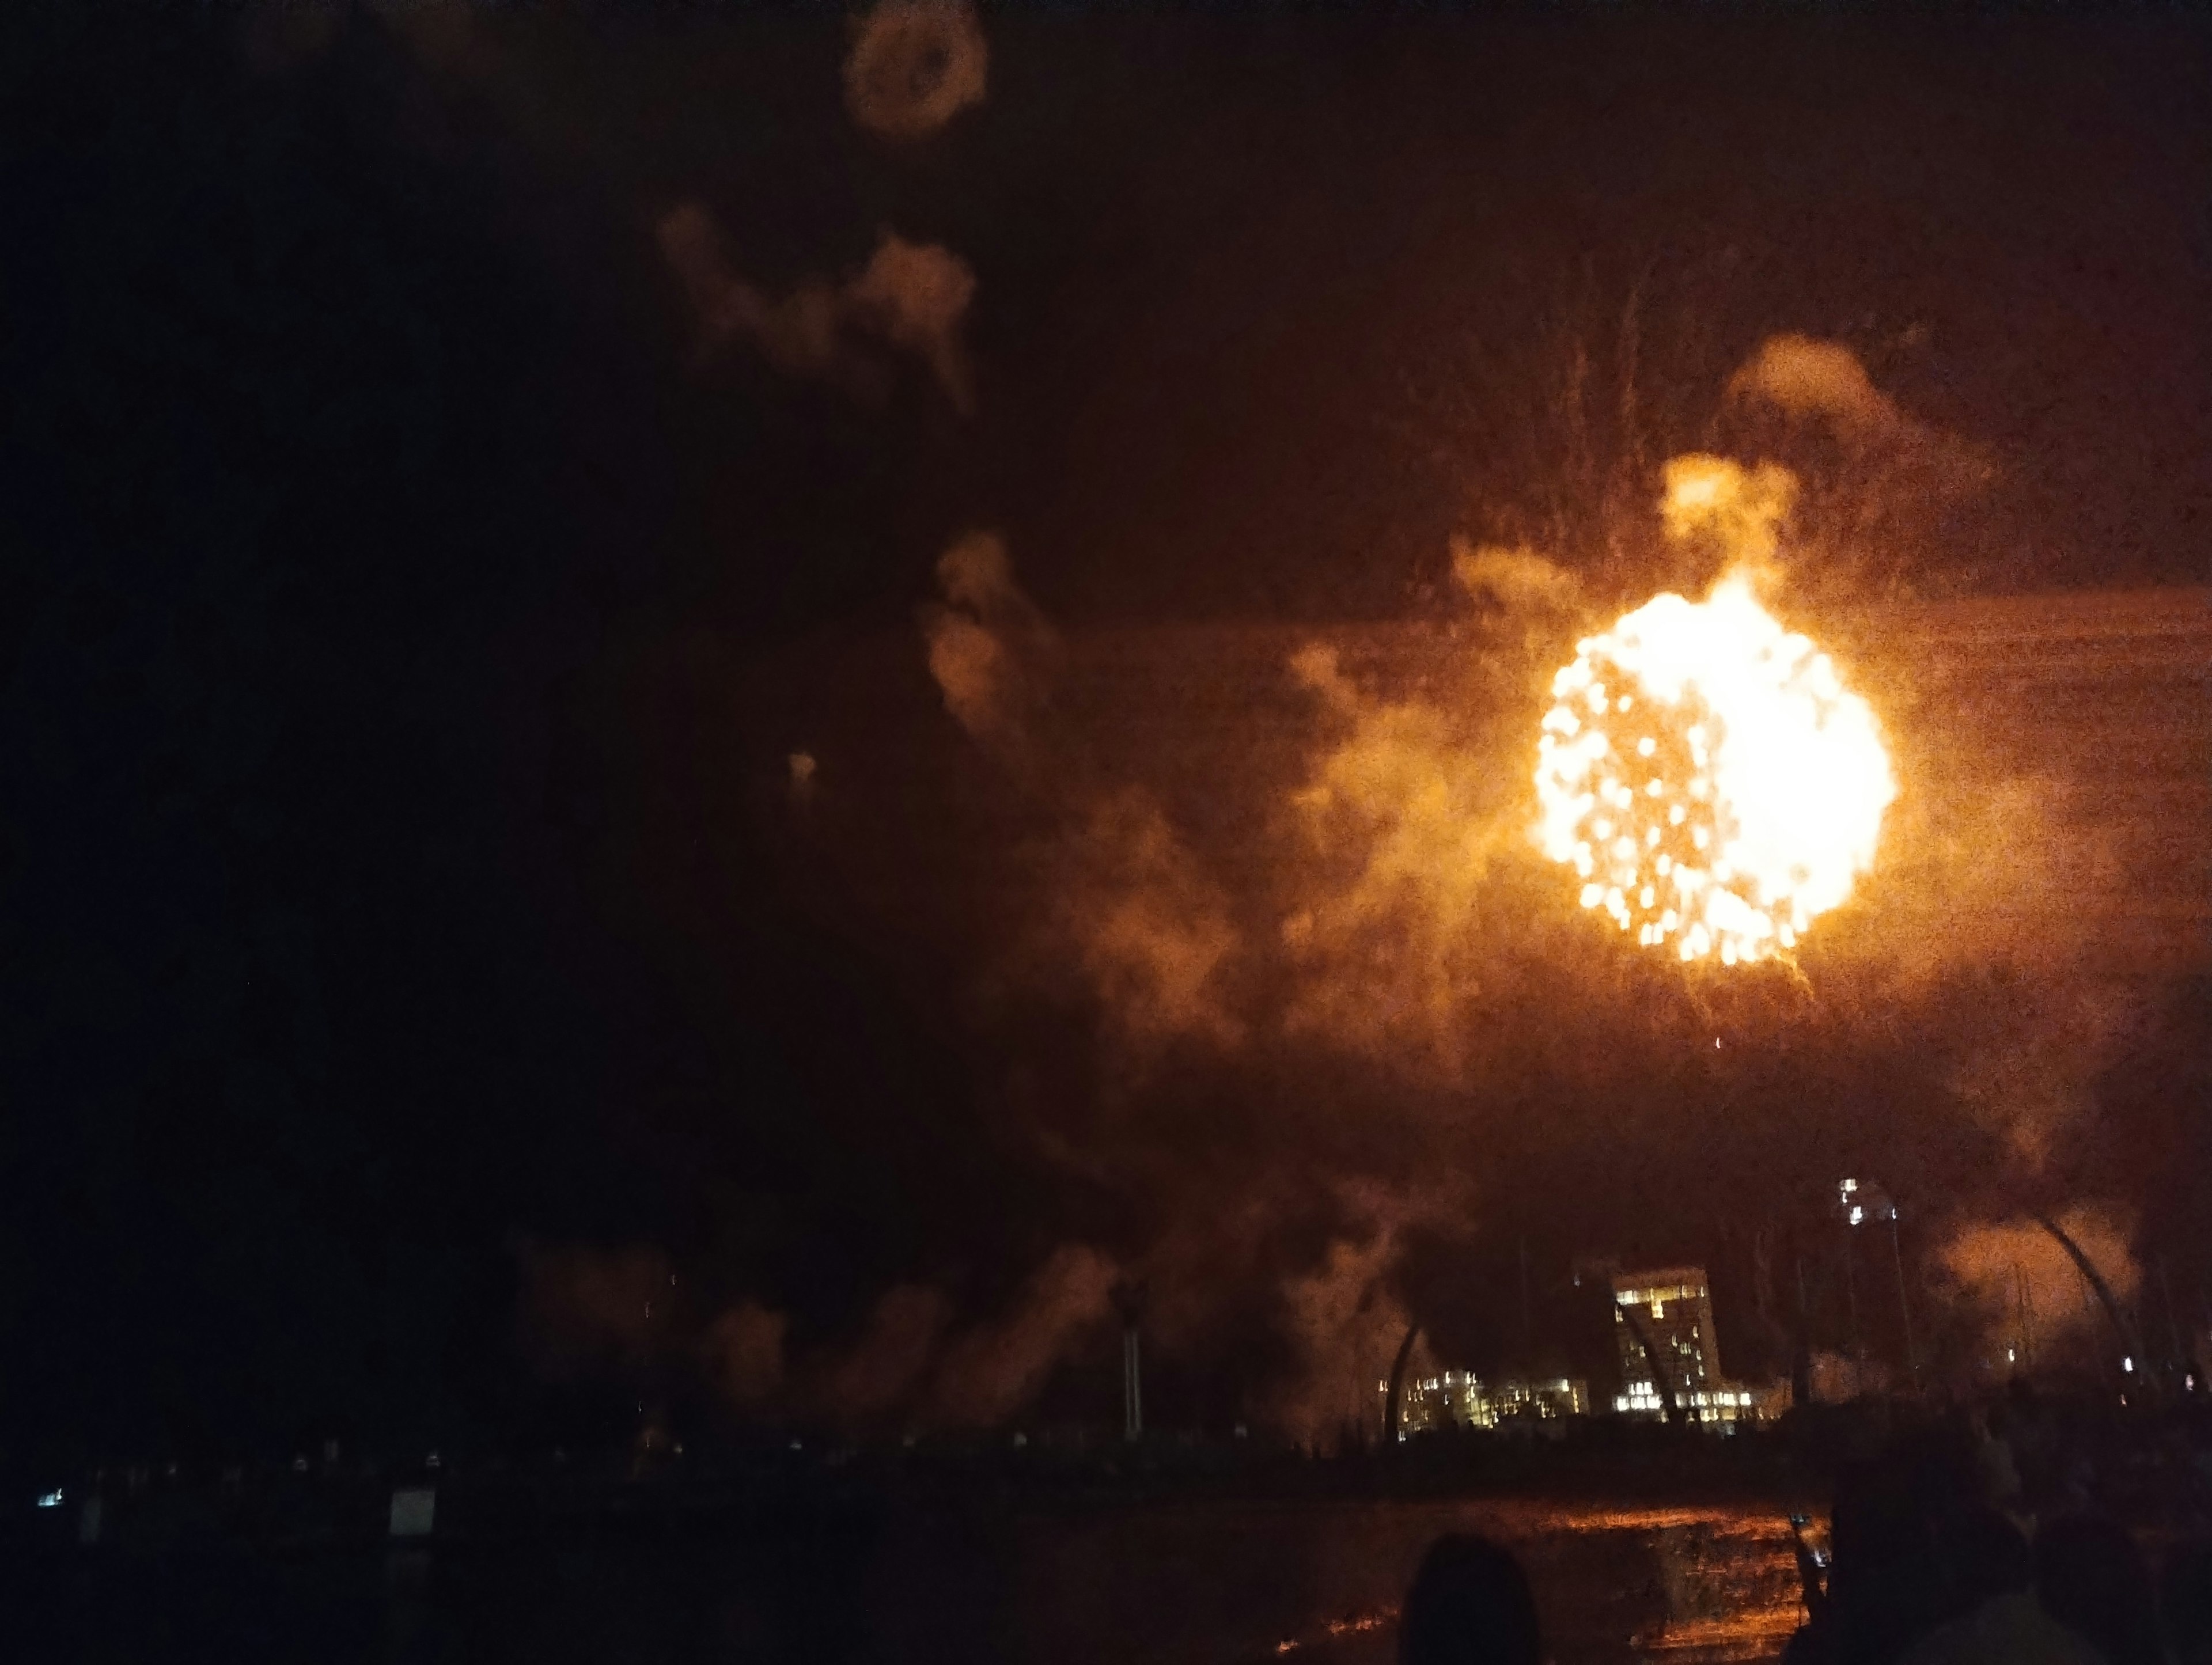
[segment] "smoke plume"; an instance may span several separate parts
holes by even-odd
[[[886,0],[858,25],[844,72],[847,106],[854,119],[867,131],[898,142],[921,139],[939,131],[963,110],[982,101],[986,90],[988,47],[971,6],[963,0]]]
[[[1026,957],[1037,968],[1071,964],[1081,978],[1110,1038],[1143,1054],[1176,1037],[1234,1046],[1244,1030],[1225,1006],[1218,984],[1239,941],[1226,895],[1199,863],[1153,795],[1140,783],[1109,778],[1054,716],[1051,687],[1060,668],[1060,647],[1049,624],[1015,581],[1002,539],[978,532],[957,541],[938,563],[943,604],[925,608],[921,617],[930,671],[950,714],[1053,817],[1054,836],[1041,854],[1040,937]]]
[[[1025,1285],[1013,1310],[998,1322],[976,1326],[948,1343],[930,1390],[933,1420],[948,1426],[990,1426],[1005,1419],[1032,1399],[1074,1339],[1107,1317],[1118,1272],[1112,1261],[1091,1248],[1072,1244],[1057,1249]]]
[[[2136,1000],[2118,984],[2074,978],[2025,984],[1991,1004],[1976,1042],[1952,1073],[1949,1085],[1975,1123],[2001,1137],[2022,1171],[2034,1175],[2046,1169],[2057,1142],[2094,1111],[2095,1079],[2112,1060],[2136,1011]]]
[[[1705,454],[1689,454],[1669,459],[1664,465],[1661,517],[1665,535],[1676,544],[1693,544],[1705,539],[1714,547],[1723,568],[1737,569],[1771,579],[1780,542],[1780,532],[1795,501],[1798,483],[1788,469],[1766,462],[1748,468],[1730,459]]]
[[[925,607],[921,618],[930,670],[949,712],[975,741],[1001,763],[1026,769],[1032,761],[1060,650],[1054,633],[1035,605],[1015,582],[1004,541],[994,532],[974,532],[957,540],[939,560],[937,571],[945,605]]]
[[[543,1374],[556,1380],[638,1366],[653,1353],[669,1326],[675,1279],[666,1255],[645,1245],[605,1251],[584,1246],[546,1246],[526,1242],[517,1249],[521,1279],[520,1337],[525,1352]]]
[[[1495,958],[1494,912],[1511,903],[1494,883],[1497,862],[1527,842],[1516,811],[1526,793],[1510,743],[1426,700],[1393,702],[1368,697],[1341,672],[1334,653],[1316,644],[1293,659],[1292,673],[1322,701],[1342,736],[1291,800],[1322,877],[1308,902],[1285,919],[1282,943],[1297,971],[1296,992],[1285,1018],[1290,1033],[1322,1036],[1375,1060],[1421,1064],[1446,1079],[1458,1077],[1467,1062],[1471,1002],[1480,1000]]]
[[[747,1408],[769,1402],[780,1393],[784,1382],[784,1343],[787,1323],[787,1316],[749,1300],[722,1314],[709,1326],[702,1345],[713,1380],[731,1403]]]
[[[1139,787],[1124,787],[1097,798],[1072,829],[1067,846],[1067,877],[1056,898],[1058,921],[1118,1039],[1143,1050],[1178,1036],[1199,1038],[1224,1048],[1237,1044],[1245,1031],[1224,1004],[1218,975],[1239,943],[1225,894],[1201,869],[1157,804]]]
[[[1290,1368],[1277,1380],[1265,1403],[1266,1420],[1298,1443],[1316,1446],[1335,1435],[1372,1437],[1382,1402],[1377,1386],[1385,1382],[1411,1320],[1393,1282],[1409,1228],[1463,1218],[1468,1201],[1459,1185],[1426,1182],[1399,1188],[1365,1180],[1340,1187],[1340,1230],[1329,1238],[1318,1262],[1286,1278],[1280,1291],[1281,1327],[1291,1352]]]
[[[1953,491],[1986,485],[1994,476],[1994,465],[1984,449],[1913,417],[1875,386],[1858,356],[1844,345],[1793,332],[1769,337],[1729,379],[1726,391],[1730,400],[1767,406],[1793,419],[1820,422],[1865,461],[1865,453],[1886,449],[1916,460]]]
[[[816,1399],[834,1419],[847,1426],[869,1426],[911,1401],[919,1389],[949,1317],[949,1303],[939,1290],[918,1285],[898,1285],[889,1290],[877,1303],[859,1340],[847,1352],[817,1368]]]
[[[2031,1218],[1972,1224],[1956,1229],[1939,1251],[1939,1261],[1957,1297],[1978,1314],[1985,1346],[2006,1346],[2021,1355],[2104,1339],[2107,1321],[2086,1278],[2057,1241]],[[2134,1302],[2142,1275],[2131,1251],[2130,1224],[2118,1211],[2102,1205],[2076,1205],[2057,1217],[2057,1222],[2089,1257],[2124,1307]]]
[[[747,343],[783,374],[827,382],[864,401],[879,402],[889,388],[883,352],[890,349],[916,359],[931,372],[957,410],[972,410],[972,380],[960,335],[976,283],[968,264],[940,245],[912,243],[885,229],[865,268],[838,286],[811,279],[777,300],[736,273],[714,219],[699,204],[684,203],[661,217],[656,234],[664,257],[681,283],[699,323],[702,341],[710,349],[734,341]]]
[[[1887,436],[1914,426],[1890,398],[1876,389],[1857,356],[1844,345],[1792,332],[1769,337],[1731,377],[1726,389],[1731,398],[1759,399],[1794,416],[1819,417],[1854,435]]]

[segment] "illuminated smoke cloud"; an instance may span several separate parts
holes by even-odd
[[[1244,1033],[1218,995],[1219,975],[1238,945],[1226,895],[1206,872],[1152,796],[1137,784],[1100,780],[1065,733],[1051,733],[1050,690],[1061,654],[1057,635],[1015,580],[1003,541],[993,533],[972,533],[956,542],[938,563],[943,604],[924,608],[921,618],[930,670],[948,711],[974,740],[1058,816],[1059,834],[1047,858],[1041,940],[1029,957],[1048,976],[1072,964],[1098,1005],[1111,1036],[1143,1052],[1178,1036],[1233,1046]]]
[[[1284,1025],[1402,1072],[1449,1080],[1462,1078],[1482,1037],[1481,1012],[1510,971],[1508,937],[1528,902],[1514,880],[1529,871],[1531,809],[1525,776],[1544,674],[1582,605],[1571,575],[1529,550],[1457,547],[1454,575],[1479,614],[1444,660],[1445,674],[1409,699],[1382,698],[1354,684],[1327,644],[1311,643],[1292,659],[1290,674],[1315,696],[1328,737],[1288,805],[1307,855],[1279,935],[1293,981]]]
[[[1014,580],[1004,540],[992,532],[963,534],[940,557],[936,570],[942,602],[924,605],[919,616],[930,671],[948,712],[974,742],[1000,763],[1024,770],[1033,759],[1035,732],[1058,659],[1057,645],[1043,617]]]
[[[1291,801],[1321,869],[1337,877],[1285,920],[1281,940],[1299,978],[1285,1023],[1292,1034],[1316,1034],[1362,1054],[1455,1077],[1465,1065],[1469,1003],[1480,996],[1487,956],[1483,914],[1495,856],[1519,844],[1513,813],[1522,789],[1486,725],[1474,731],[1426,699],[1395,702],[1370,698],[1344,677],[1331,650],[1313,646],[1295,659],[1292,673],[1322,700],[1343,733]]]
[[[940,246],[910,243],[885,231],[865,270],[847,287],[843,299],[849,312],[893,345],[913,354],[931,368],[957,409],[966,414],[972,409],[971,379],[959,333],[975,288],[975,276],[964,262]]]
[[[1726,391],[1730,399],[1766,405],[1796,419],[1820,421],[1858,451],[1881,447],[1912,457],[1949,490],[1964,491],[1986,485],[1995,476],[1994,464],[1982,447],[1915,419],[1875,386],[1856,354],[1840,343],[1792,332],[1770,337],[1730,378]]]
[[[1322,1445],[1349,1431],[1370,1438],[1377,1429],[1382,1401],[1377,1385],[1385,1381],[1411,1320],[1392,1285],[1404,1233],[1416,1224],[1437,1221],[1464,1211],[1467,1200],[1456,1187],[1394,1192],[1370,1181],[1341,1188],[1344,1226],[1328,1243],[1318,1263],[1285,1279],[1280,1291],[1282,1333],[1292,1349],[1292,1364],[1265,1401],[1264,1421],[1288,1437],[1310,1446]]]
[[[929,369],[957,410],[967,414],[972,408],[972,379],[959,335],[975,285],[973,271],[957,255],[937,245],[911,243],[885,230],[865,269],[839,287],[811,280],[777,300],[735,273],[714,218],[699,205],[687,203],[664,215],[655,231],[662,254],[675,272],[699,321],[702,340],[710,349],[734,341],[749,344],[781,374],[828,382],[865,401],[879,402],[888,390],[884,349],[910,355]]]
[[[786,1316],[748,1301],[722,1314],[709,1326],[702,1345],[710,1375],[732,1404],[746,1408],[773,1401],[783,1385]]]
[[[1971,1224],[1955,1229],[1939,1250],[1938,1261],[1955,1294],[1978,1315],[1985,1347],[2008,1346],[2017,1352],[2094,1342],[2101,1346],[2109,1338],[2108,1321],[2084,1276],[2057,1241],[2031,1218]],[[2130,1224],[2119,1213],[2106,1206],[2082,1204],[2057,1215],[2057,1222],[2095,1265],[2124,1310],[2132,1303],[2141,1286],[2142,1273],[2131,1253]]]
[[[560,1380],[599,1370],[632,1368],[653,1353],[669,1325],[674,1284],[668,1258],[657,1249],[640,1246],[609,1250],[526,1243],[519,1250],[522,1287],[520,1337],[525,1352],[544,1375]]]
[[[1238,937],[1224,891],[1202,870],[1157,804],[1138,788],[1124,787],[1098,799],[1079,823],[1070,839],[1073,858],[1055,911],[1117,1038],[1143,1052],[1178,1036],[1197,1038],[1226,1048],[1242,1041],[1245,1030],[1223,1001],[1219,974],[1237,947]]]
[[[842,1426],[866,1426],[879,1422],[915,1398],[949,1318],[949,1303],[939,1291],[915,1284],[892,1286],[877,1303],[860,1336],[852,1347],[819,1370],[811,1409],[817,1408]]]
[[[1004,1316],[951,1330],[951,1304],[941,1290],[918,1285],[896,1285],[878,1301],[861,1334],[849,1348],[813,1363],[803,1375],[809,1386],[797,1410],[848,1428],[988,1426],[1014,1415],[1032,1401],[1071,1347],[1106,1317],[1119,1271],[1108,1257],[1087,1246],[1067,1244],[1054,1251],[1029,1279]]]
[[[1662,470],[1662,525],[1666,536],[1677,544],[1711,540],[1724,566],[1762,576],[1771,575],[1778,549],[1780,532],[1795,499],[1797,482],[1787,469],[1765,462],[1749,469],[1729,459],[1695,453],[1668,459]]]
[[[1004,1421],[1033,1400],[1073,1342],[1106,1320],[1119,1273],[1113,1261],[1092,1248],[1071,1244],[1059,1248],[1026,1284],[1013,1311],[998,1323],[978,1326],[953,1340],[945,1348],[931,1389],[933,1420],[948,1426],[988,1426]]]
[[[1759,399],[1797,416],[1822,416],[1844,430],[1870,435],[1891,434],[1912,426],[1893,400],[1875,388],[1856,355],[1842,344],[1791,332],[1769,337],[1731,377],[1727,388],[1731,397]]]
[[[994,532],[968,533],[953,544],[938,562],[937,574],[945,604],[924,608],[921,619],[930,670],[949,712],[975,742],[1003,763],[1026,765],[1059,653],[1057,639],[1040,612],[1015,581],[1004,541]]]
[[[963,109],[982,101],[986,90],[988,46],[971,7],[963,0],[886,0],[860,24],[844,70],[847,106],[855,122],[870,131],[894,140],[916,140],[936,133]]]
[[[1404,1309],[1383,1285],[1395,1247],[1391,1233],[1383,1230],[1364,1243],[1342,1238],[1330,1243],[1323,1264],[1284,1289],[1286,1329],[1297,1354],[1297,1370],[1281,1383],[1268,1405],[1267,1423],[1296,1442],[1313,1446],[1345,1430],[1370,1431],[1379,1402],[1376,1383],[1386,1377],[1408,1322]]]
[[[2063,977],[2051,981],[2023,981],[2001,1000],[1985,1003],[1975,1044],[1951,1074],[1949,1085],[1973,1121],[2001,1137],[2021,1170],[2032,1175],[2044,1170],[2059,1138],[2092,1113],[2096,1079],[2111,1064],[2138,1012],[2137,999],[2117,983]]]

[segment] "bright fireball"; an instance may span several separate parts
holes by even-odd
[[[1874,712],[1843,684],[1832,662],[1802,635],[1788,632],[1759,605],[1742,576],[1729,574],[1702,604],[1663,593],[1578,646],[1576,659],[1556,674],[1538,746],[1539,840],[1547,856],[1575,870],[1584,908],[1601,909],[1644,946],[1669,946],[1686,962],[1717,956],[1728,965],[1788,954],[1814,918],[1840,904],[1874,860],[1883,817],[1897,787]]]

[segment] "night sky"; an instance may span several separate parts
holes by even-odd
[[[969,744],[931,684],[924,637],[946,548],[981,527],[1001,535],[1038,641],[1190,627],[1321,631],[1445,616],[1453,534],[1538,539],[1601,600],[1637,599],[1546,402],[1568,340],[1614,365],[1633,295],[1654,458],[1727,441],[1719,391],[1762,339],[1788,331],[1845,343],[1913,420],[1995,460],[1996,484],[1967,504],[1907,503],[1874,599],[2203,585],[2212,523],[2212,32],[2173,20],[1896,21],[1806,9],[1758,23],[1662,11],[1161,16],[988,7],[988,95],[920,139],[866,131],[843,103],[844,13],[578,7],[532,21],[349,12],[145,18],[47,7],[2,52],[5,441],[0,498],[0,1461],[287,1451],[329,1432],[385,1445],[615,1437],[641,1375],[702,1424],[823,1414],[902,1287],[932,1310],[909,1396],[854,1418],[940,1415],[1007,1350],[1040,1349],[1020,1404],[1109,1418],[1115,1376],[1091,1319],[1115,1269],[1148,1279],[1162,1314],[1160,1417],[1206,1425],[1267,1418],[1336,1290],[1491,1367],[1512,1355],[1518,1307],[1492,1297],[1524,1243],[1563,1312],[1577,1254],[1704,1255],[1741,1288],[1754,1188],[1808,1216],[1828,1164],[1886,1144],[1933,1212],[2111,1201],[2188,1289],[2211,1268],[2204,967],[2109,989],[1964,963],[1847,1022],[1776,1017],[1608,960],[1609,1013],[1537,952],[1465,1068],[1391,1070],[1358,1047],[1273,1036],[1296,1000],[1249,966],[1219,1017],[1140,1044],[1027,927],[1038,896],[1088,894],[1055,864],[1073,826],[1146,850],[1143,811],[1073,691],[1040,724],[1052,770]],[[887,232],[954,252],[975,280],[958,332],[973,410],[914,350],[866,340],[859,386],[707,332],[656,232],[688,204],[764,295],[851,280]],[[2003,1194],[1957,1059],[2065,1045],[2069,1110],[2015,1192]],[[608,1314],[677,1274],[661,1331]],[[1852,1125],[1824,1143],[1794,1116],[1816,1086]],[[1239,941],[1279,896],[1224,880]],[[819,749],[818,836],[787,754]],[[1212,894],[1155,849],[1143,882]],[[1580,1358],[1567,1318],[1521,1352]],[[840,805],[840,769],[878,782],[865,811]],[[1243,835],[1184,828],[1200,867]],[[1577,1008],[1556,1047],[1518,1019]],[[1690,1054],[1719,1030],[1748,1055]]]

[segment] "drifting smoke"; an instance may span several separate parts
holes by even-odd
[[[1292,674],[1319,697],[1345,735],[1291,801],[1322,869],[1332,876],[1312,902],[1285,919],[1282,943],[1299,977],[1285,1020],[1291,1033],[1322,1036],[1366,1056],[1425,1065],[1437,1075],[1455,1079],[1467,1063],[1469,1005],[1480,997],[1494,958],[1490,912],[1510,903],[1493,885],[1493,864],[1522,845],[1516,812],[1523,792],[1508,747],[1491,744],[1449,709],[1425,701],[1396,702],[1369,699],[1346,678],[1328,647],[1311,646],[1293,659]]]
[[[964,262],[939,246],[909,243],[885,231],[865,270],[846,287],[843,298],[852,317],[893,346],[912,354],[931,369],[957,409],[966,414],[972,410],[971,378],[959,333],[976,286],[973,273]]]
[[[981,102],[986,94],[988,46],[971,7],[963,0],[887,0],[860,23],[844,70],[847,106],[853,118],[863,128],[890,139],[910,142],[941,131],[963,109]]]
[[[1219,990],[1221,972],[1239,944],[1226,896],[1200,866],[1156,803],[1139,789],[1124,787],[1096,800],[1070,835],[1067,882],[1057,899],[1060,931],[1076,949],[1081,966],[1116,1038],[1142,1052],[1177,1037],[1193,1037],[1227,1048],[1243,1039],[1244,1027],[1227,1009]]]
[[[1782,529],[1796,495],[1797,480],[1786,468],[1766,462],[1748,469],[1729,459],[1692,453],[1668,460],[1662,471],[1662,524],[1668,538],[1680,545],[1710,544],[1723,570],[1743,572],[1763,582],[1772,580]]]
[[[1200,865],[1157,802],[1139,785],[1103,780],[1064,732],[1054,732],[1050,690],[1060,660],[1057,636],[1015,581],[1002,540],[981,532],[959,539],[938,563],[945,605],[924,609],[921,622],[930,670],[949,712],[973,739],[1042,803],[1058,826],[1044,860],[1043,939],[1032,950],[1039,965],[1073,964],[1101,1012],[1108,1036],[1142,1054],[1172,1039],[1190,1038],[1233,1046],[1244,1032],[1218,994],[1220,974],[1238,945],[1226,896]]]
[[[1005,1421],[1030,1404],[1072,1348],[1107,1317],[1119,1272],[1109,1258],[1087,1245],[1066,1244],[1055,1250],[1028,1279],[1006,1315],[957,1330],[951,1326],[951,1302],[937,1288],[915,1285],[896,1285],[878,1300],[860,1336],[848,1348],[809,1359],[798,1370],[805,1385],[799,1407],[846,1427],[981,1427]]]
[[[2120,1050],[2119,1044],[2137,1016],[2137,1000],[2115,983],[2068,979],[2027,984],[1991,1006],[1977,1044],[1954,1071],[1948,1085],[1973,1121],[2002,1138],[2020,1170],[2033,1176],[2045,1170],[2056,1144],[2094,1111],[2095,1079]]]
[[[860,1337],[849,1350],[819,1370],[817,1398],[834,1419],[846,1425],[868,1426],[914,1401],[949,1317],[950,1305],[940,1291],[926,1286],[902,1284],[889,1290],[877,1303]]]
[[[635,1246],[606,1252],[580,1246],[556,1247],[524,1243],[518,1249],[522,1285],[520,1336],[526,1353],[544,1375],[558,1381],[602,1370],[635,1368],[653,1353],[669,1326],[675,1279],[666,1256],[656,1249]]]
[[[1731,377],[1726,389],[1731,398],[1760,399],[1793,416],[1824,417],[1844,432],[1859,435],[1883,436],[1914,428],[1892,398],[1877,390],[1856,354],[1842,344],[1789,332],[1769,337]]]
[[[737,275],[728,258],[720,229],[703,207],[686,203],[663,216],[656,231],[662,253],[686,291],[708,348],[743,341],[784,374],[825,381],[866,402],[880,402],[889,389],[880,349],[890,349],[911,355],[930,370],[956,409],[965,414],[972,410],[972,380],[960,333],[976,282],[966,262],[939,245],[911,243],[885,230],[865,269],[839,286],[809,281],[778,301]]]
[[[1770,337],[1730,378],[1725,392],[1733,401],[1765,405],[1796,420],[1820,422],[1864,461],[1869,452],[1887,451],[1919,465],[1923,485],[1961,492],[1989,484],[1996,471],[1983,448],[1918,421],[1875,386],[1857,355],[1842,344],[1792,332]]]
[[[1281,1328],[1291,1350],[1291,1364],[1265,1401],[1266,1420],[1282,1433],[1310,1447],[1343,1434],[1371,1438],[1381,1409],[1378,1383],[1385,1382],[1411,1320],[1392,1283],[1403,1254],[1405,1235],[1416,1225],[1447,1223],[1464,1216],[1468,1201],[1459,1187],[1429,1184],[1401,1190],[1364,1181],[1341,1188],[1338,1200],[1344,1221],[1316,1264],[1285,1279],[1281,1291]]]
[[[2056,1345],[2104,1342],[2108,1322],[2087,1280],[2060,1243],[2033,1219],[2016,1218],[1997,1223],[1968,1224],[1955,1231],[1939,1251],[1939,1261],[1957,1297],[1979,1315],[1985,1347],[2009,1347],[2022,1358]],[[2142,1276],[2131,1252],[2130,1225],[2118,1212],[2100,1206],[2076,1206],[2057,1217],[2057,1223],[2091,1260],[2124,1309],[2134,1302]]]
[[[750,1408],[775,1400],[784,1382],[784,1344],[788,1319],[750,1300],[722,1314],[708,1328],[702,1345],[711,1376],[730,1403]]]
[[[1004,541],[992,532],[976,532],[960,538],[942,556],[936,569],[945,605],[924,609],[921,620],[930,671],[951,715],[978,744],[1002,763],[1026,768],[1033,759],[1049,686],[1060,657],[1059,645],[1048,623],[1015,582]]]
[[[951,1300],[939,1289],[916,1285],[896,1285],[878,1300],[860,1335],[848,1347],[789,1352],[787,1316],[750,1299],[723,1311],[702,1327],[690,1327],[674,1302],[675,1278],[659,1249],[524,1247],[521,1340],[526,1356],[544,1378],[559,1381],[590,1376],[620,1380],[672,1365],[696,1366],[732,1409],[749,1414],[790,1414],[848,1428],[988,1426],[1012,1417],[1030,1404],[1073,1346],[1095,1333],[1109,1315],[1120,1271],[1109,1257],[1088,1245],[1065,1244],[1046,1258],[1000,1316],[956,1328]]]
[[[946,1426],[988,1426],[1003,1420],[1032,1400],[1073,1340],[1108,1318],[1118,1271],[1110,1259],[1082,1245],[1065,1245],[1054,1252],[1026,1285],[1013,1312],[999,1323],[977,1327],[950,1341],[935,1373],[931,1396],[935,1421]]]

